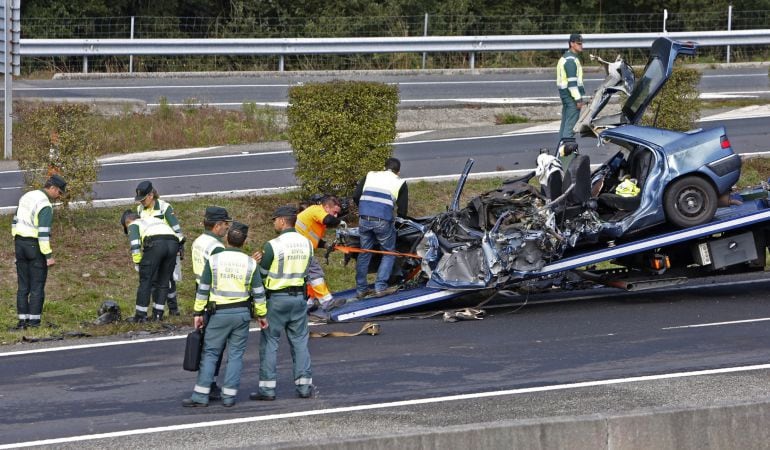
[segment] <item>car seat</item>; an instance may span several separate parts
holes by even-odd
[[[643,187],[649,172],[652,159],[652,153],[648,150],[642,147],[636,147],[629,156],[627,162],[627,175],[637,180],[637,186],[643,191]],[[632,197],[625,197],[609,192],[600,194],[598,198],[598,202],[601,206],[616,210],[628,212],[636,210],[640,205],[642,194]]]

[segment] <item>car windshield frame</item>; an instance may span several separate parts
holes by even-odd
[[[624,112],[628,118],[635,118],[639,112],[645,108],[649,102],[651,95],[659,90],[668,78],[663,61],[657,55],[649,60],[641,78],[637,80],[635,88],[631,95],[626,102],[624,106]]]

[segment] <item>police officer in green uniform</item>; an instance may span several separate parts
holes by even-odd
[[[53,209],[51,203],[65,193],[67,183],[61,176],[54,174],[45,183],[43,189],[27,192],[20,198],[18,207],[12,221],[12,234],[14,238],[18,285],[17,302],[18,323],[14,329],[19,330],[28,327],[40,327],[45,295],[44,291],[49,267],[55,264],[50,243],[50,233],[53,220]]]
[[[147,320],[150,298],[153,290],[157,291],[156,304],[152,316],[153,320],[162,320],[170,280],[173,272],[180,243],[178,236],[174,231],[165,221],[152,217],[140,219],[137,213],[131,210],[125,210],[121,217],[121,225],[128,236],[133,261],[136,269],[139,273],[139,285],[137,289],[135,316],[128,321],[143,322]]]
[[[205,209],[204,218],[204,233],[202,234],[193,241],[191,248],[193,270],[196,283],[195,288],[197,293],[203,271],[211,255],[221,252],[225,249],[222,239],[227,235],[232,219],[225,208],[214,206],[209,206]],[[214,373],[209,396],[210,400],[221,400],[221,391],[216,382],[222,362],[223,352],[221,352],[217,360]],[[208,322],[208,318],[204,312],[204,322]]]
[[[177,298],[176,281],[175,276],[181,278],[181,262],[184,252],[184,245],[185,239],[178,220],[171,205],[167,202],[159,198],[159,194],[150,181],[143,181],[137,185],[136,191],[135,201],[139,203],[137,206],[137,213],[140,218],[154,217],[164,221],[173,229],[181,243],[179,249],[172,278],[170,280],[166,298],[160,301],[156,297],[160,294],[156,288],[153,292],[153,297],[156,309],[160,303],[161,307],[164,302],[168,304],[170,315],[179,315]]]
[[[256,311],[265,313],[265,292],[258,269],[258,263],[240,250],[248,235],[248,227],[241,223],[233,222],[227,234],[227,247],[224,251],[211,255],[202,272],[194,306],[194,327],[199,328],[205,327],[203,348],[199,370],[192,396],[188,399],[183,400],[182,405],[186,407],[208,406],[211,385],[213,381],[216,362],[226,345],[228,349],[228,360],[222,390],[222,401],[224,406],[229,407],[234,405],[240,382],[244,354],[249,333],[250,309],[252,302]],[[212,312],[204,325],[204,308]]]
[[[583,49],[583,39],[579,33],[572,33],[569,39],[569,48],[557,62],[557,85],[560,98],[562,103],[561,122],[559,133],[560,146],[565,139],[574,140],[574,134],[573,129],[579,117],[579,111],[583,105],[582,97],[585,93],[583,82],[583,71],[579,56]]]
[[[290,344],[293,361],[293,374],[297,395],[302,398],[309,398],[312,394],[312,383],[311,362],[308,347],[309,330],[306,310],[305,285],[308,270],[314,247],[310,241],[295,230],[297,210],[294,206],[279,206],[272,216],[275,230],[280,235],[265,244],[262,253],[258,252],[254,255],[260,266],[268,296],[266,311],[256,309],[262,330],[259,348],[260,358],[259,383],[258,391],[250,394],[252,400],[275,400],[277,354],[281,332],[285,331]]]

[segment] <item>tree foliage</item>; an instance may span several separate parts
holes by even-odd
[[[17,108],[18,123],[14,131],[14,154],[24,175],[26,185],[32,189],[41,187],[52,173],[60,173],[67,181],[67,194],[61,199],[65,206],[73,199],[91,200],[93,191],[92,186],[97,180],[99,166],[97,158],[98,150],[94,145],[93,130],[88,126],[89,106],[81,104],[68,104],[45,104],[41,105],[23,104]]]
[[[306,194],[323,193],[347,196],[352,192],[357,181],[369,171],[382,169],[385,160],[393,154],[391,145],[396,133],[397,106],[399,99],[397,86],[374,82],[335,81],[327,83],[313,83],[292,87],[289,91],[289,106],[287,111],[290,143],[297,163],[295,174]]]

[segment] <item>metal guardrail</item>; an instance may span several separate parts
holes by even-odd
[[[271,55],[336,54],[414,53],[431,52],[490,52],[536,50],[556,50],[565,49],[568,38],[567,34],[547,35],[463,36],[392,37],[374,38],[308,38],[240,39],[20,39],[21,56],[38,57],[45,56],[154,55]],[[621,48],[637,48],[648,47],[657,37],[666,36],[679,40],[696,42],[701,46],[754,45],[770,45],[770,29],[752,30],[656,33],[602,34],[583,34],[586,49]]]
[[[241,55],[367,53],[454,52],[545,50],[564,49],[569,35],[553,35],[462,36],[453,37],[449,36],[366,38],[318,38],[232,39],[20,39],[21,55],[28,56],[140,55],[178,55],[182,52],[192,55],[236,54]],[[701,46],[756,45],[770,44],[770,29],[753,30],[697,32],[654,33],[584,34],[585,48],[639,48],[649,46],[656,37],[666,36],[679,40],[690,40],[698,42]]]

